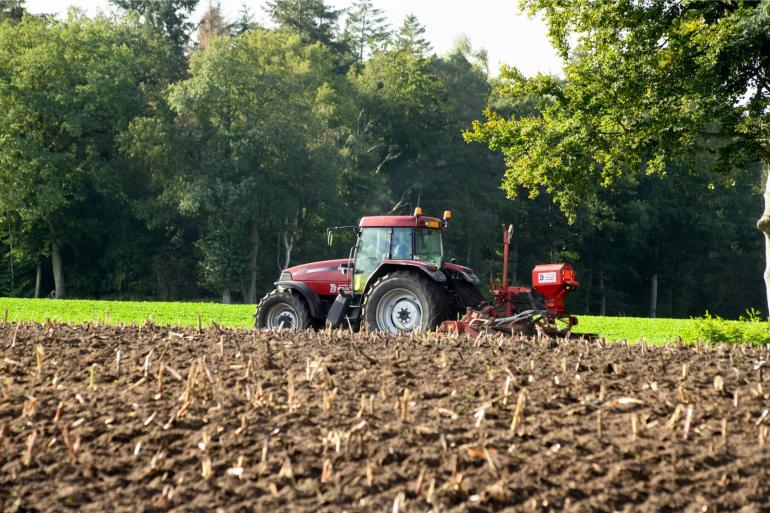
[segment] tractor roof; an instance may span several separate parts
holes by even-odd
[[[443,227],[443,221],[437,218],[422,216],[371,216],[367,217],[363,217],[360,222],[359,227],[424,227],[436,229]]]

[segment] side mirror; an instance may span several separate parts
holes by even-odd
[[[332,246],[333,242],[333,230],[329,229],[326,230],[327,240],[327,244],[330,248]]]

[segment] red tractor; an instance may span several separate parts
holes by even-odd
[[[545,308],[537,308],[531,289],[507,286],[507,252],[511,231],[504,233],[506,259],[503,286],[492,283],[495,304],[486,304],[478,287],[479,279],[470,268],[445,261],[441,237],[452,214],[447,210],[442,219],[423,216],[419,207],[413,216],[375,216],[362,218],[357,227],[335,227],[326,231],[330,242],[335,230],[357,229],[357,241],[349,258],[298,265],[283,270],[275,286],[258,304],[255,325],[259,328],[282,328],[296,330],[326,326],[387,332],[393,334],[431,331],[443,324],[442,329],[476,334],[488,330],[511,332],[526,330],[532,333],[537,325],[545,327],[550,334],[565,334],[577,321],[564,313],[563,297],[577,286],[570,264],[557,264],[541,271],[533,271],[535,290],[545,297]],[[527,303],[532,308],[520,309],[522,302]],[[542,285],[536,280],[542,277]],[[564,326],[556,326],[560,320]]]

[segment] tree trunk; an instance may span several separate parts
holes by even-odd
[[[34,298],[40,298],[42,294],[42,264],[39,260],[37,263],[36,272],[35,289],[35,293]]]
[[[464,263],[466,266],[470,266],[471,247],[471,243],[472,237],[470,232],[468,232],[467,242],[466,249],[466,258]]]
[[[289,236],[288,234],[284,234],[284,249],[285,251],[284,256],[284,260],[282,268],[284,269],[289,267],[291,262],[291,256],[294,244],[294,236]]]
[[[655,318],[657,313],[658,291],[658,272],[653,272],[650,285],[651,286],[650,293],[650,317]],[[661,244],[660,245],[661,237],[661,233],[659,228],[658,234],[655,239],[655,245],[652,263],[652,269],[656,271],[659,267],[660,254]]]
[[[671,277],[670,290],[671,290],[670,297],[671,297],[670,304],[670,317],[678,317],[678,310],[680,283],[680,272],[682,253],[682,239],[677,237],[675,248],[675,256],[673,268],[673,276]]]
[[[255,304],[257,303],[257,264],[259,245],[259,234],[258,229],[259,227],[258,220],[254,219],[252,227],[252,251],[250,256],[249,269],[249,278],[247,298],[243,298],[246,303]]]
[[[762,216],[757,223],[757,227],[763,234],[765,238],[765,255],[766,265],[764,273],[764,277],[766,292],[766,296],[768,307],[766,314],[770,315],[770,166],[767,162],[765,165],[765,171],[767,175],[766,180],[766,185],[764,195],[764,211]]]
[[[284,247],[284,260],[282,268],[283,269],[290,267],[292,251],[296,240],[299,236],[302,228],[301,223],[301,210],[297,208],[293,222],[293,226],[289,226],[288,219],[286,223],[288,227],[283,237]]]
[[[658,274],[656,273],[651,276],[651,285],[650,308],[650,318],[656,318],[657,311],[658,289]]]
[[[225,304],[230,304],[232,303],[231,290],[228,288],[223,290],[222,295],[222,303]]]
[[[606,316],[606,292],[604,278],[603,265],[601,265],[599,271],[599,284],[600,296],[601,298],[599,316]]]
[[[55,298],[60,299],[64,298],[66,294],[63,264],[60,252],[60,249],[57,243],[53,242],[51,246],[51,251],[52,263],[55,285]]]
[[[592,293],[591,295],[593,273],[593,269],[589,269],[587,277],[585,280],[585,299],[586,297],[585,305],[585,309],[584,313],[587,315],[590,315],[590,309],[591,301]]]

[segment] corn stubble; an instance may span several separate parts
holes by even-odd
[[[770,485],[764,475],[770,461],[770,395],[763,370],[769,351],[756,347],[657,346],[487,336],[477,339],[429,334],[398,338],[328,330],[302,333],[232,330],[219,327],[163,328],[150,324],[118,327],[4,323],[0,328],[0,510],[47,510],[114,511],[206,509],[280,511],[494,511],[509,508],[525,511],[659,510],[661,503],[673,510],[737,511],[770,495]]]

